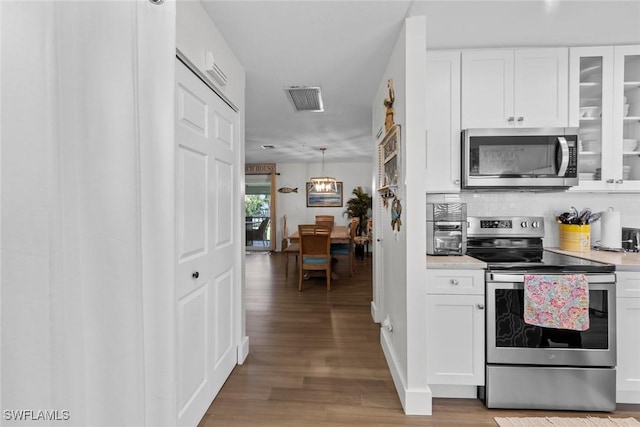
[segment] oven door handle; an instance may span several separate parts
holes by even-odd
[[[524,283],[524,275],[512,274],[505,274],[489,273],[488,276],[487,281],[493,282],[508,283]],[[589,283],[615,283],[616,279],[615,274],[607,274],[591,275],[587,274],[586,276]],[[571,273],[569,273],[563,273],[567,275]]]

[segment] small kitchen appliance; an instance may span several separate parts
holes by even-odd
[[[565,189],[578,184],[577,162],[578,156],[578,128],[507,128],[505,129],[465,129],[462,134],[462,188],[466,190],[505,190],[509,189],[532,190],[554,190]]]
[[[427,232],[427,255],[464,255],[466,251],[467,216],[465,203],[427,203]]]
[[[488,263],[485,274],[486,308],[486,385],[478,390],[488,408],[505,408],[594,411],[611,411],[615,410],[616,358],[615,266],[556,253],[543,249],[544,221],[543,217],[469,217],[467,254]],[[588,309],[589,327],[585,330],[565,329],[532,325],[524,320],[524,281],[539,277],[560,282],[577,276],[585,280],[589,298]]]
[[[636,228],[622,227],[622,249],[628,252],[640,252],[640,228]]]

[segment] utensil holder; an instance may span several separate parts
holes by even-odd
[[[591,250],[590,225],[559,224],[560,245],[560,249],[575,252],[590,252]]]

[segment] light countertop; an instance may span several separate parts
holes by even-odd
[[[599,262],[609,263],[615,265],[617,271],[625,271],[640,272],[640,253],[599,251],[593,250],[589,252],[578,252],[568,251],[557,248],[544,248],[551,251],[567,255]],[[466,255],[458,256],[432,256],[426,255],[427,268],[432,269],[485,269],[487,263]]]
[[[544,248],[546,249],[555,252],[588,260],[607,263],[616,265],[616,271],[635,271],[640,272],[640,253],[602,251],[592,250],[589,252],[580,252],[568,251],[557,248]]]
[[[434,256],[426,255],[427,269],[486,269],[486,263],[472,257],[466,255],[458,256]]]

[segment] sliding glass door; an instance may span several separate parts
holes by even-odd
[[[272,218],[271,206],[272,202],[271,187],[271,175],[246,175],[245,188],[245,217],[246,249],[252,251],[267,251],[271,250],[271,238]]]

